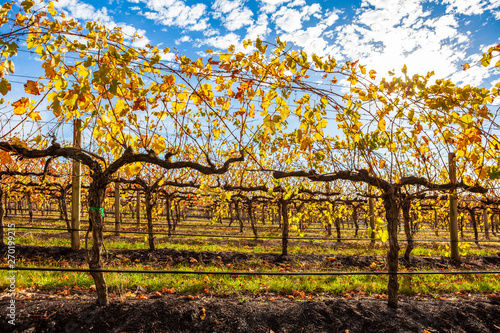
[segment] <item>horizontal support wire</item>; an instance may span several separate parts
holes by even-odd
[[[406,275],[456,275],[479,274],[500,274],[500,271],[402,271],[394,272],[384,271],[362,272],[246,272],[242,271],[234,272],[208,271],[193,271],[171,270],[128,270],[94,269],[62,268],[28,267],[16,267],[12,268],[8,266],[1,266],[0,270],[17,271],[42,271],[65,272],[81,272],[88,273],[92,272],[115,273],[163,274],[168,274],[209,275],[243,275],[266,276],[337,276],[360,275],[389,275],[393,274]]]
[[[172,232],[170,236],[188,237],[215,238],[225,238],[248,239],[255,240],[255,236],[226,235],[189,234],[177,233]],[[334,241],[338,240],[351,241],[372,241],[370,240],[381,241],[377,238],[329,238],[307,237],[286,237],[290,240],[313,240]],[[37,227],[19,227],[17,226],[9,229],[20,229],[43,230],[66,231],[64,232],[73,231],[87,231],[87,229],[75,229],[59,228]],[[103,233],[118,233],[141,234],[146,235],[150,232],[141,231],[103,230]],[[460,240],[457,242],[470,243],[500,243],[500,240]],[[451,240],[438,240],[428,239],[430,240],[413,239],[412,242],[434,242],[449,243]],[[267,236],[259,236],[257,239],[281,240],[283,237]],[[153,232],[154,235],[169,235],[168,232]],[[409,240],[403,239],[398,239],[398,241],[405,242]]]

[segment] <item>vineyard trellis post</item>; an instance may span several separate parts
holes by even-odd
[[[71,247],[74,251],[78,251],[80,248],[80,235],[79,231],[80,227],[80,223],[81,199],[81,162],[77,160],[73,160],[72,179],[72,207],[71,226],[72,230],[71,235]],[[80,119],[75,119],[74,122],[73,143],[73,147],[81,149],[82,143],[82,132],[81,134],[82,120]]]
[[[459,262],[460,259],[458,239],[458,226],[457,222],[458,212],[458,200],[456,191],[455,187],[457,183],[456,170],[455,153],[449,153],[448,159],[449,161],[449,172],[450,182],[453,187],[450,194],[450,215],[449,213],[450,220],[450,241],[451,257]]]
[[[119,182],[115,182],[115,207],[114,205],[115,211],[115,235],[118,236],[120,235],[120,227],[121,213],[120,208],[121,210],[120,199],[120,184]]]
[[[370,247],[373,248],[375,244],[375,236],[376,238],[375,229],[375,223],[374,202],[374,198],[370,197],[369,200],[369,221],[371,232],[369,236],[371,239],[370,243]]]
[[[483,224],[484,228],[485,238],[489,240],[490,238],[489,233],[488,216],[488,209],[486,206],[483,210],[483,214],[482,216],[483,220]]]
[[[141,219],[141,215],[140,217],[141,211],[141,200],[140,191],[141,190],[137,189],[136,194],[136,217],[137,225],[140,225]]]

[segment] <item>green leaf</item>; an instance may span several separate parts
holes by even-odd
[[[488,174],[489,179],[493,180],[500,179],[500,171],[497,166],[492,166],[490,170],[489,171],[489,176]]]
[[[21,2],[21,6],[22,6],[25,12],[28,12],[34,5],[33,1],[30,1],[26,0]]]
[[[0,93],[5,96],[11,89],[11,85],[9,81],[4,78],[2,78],[0,82]]]

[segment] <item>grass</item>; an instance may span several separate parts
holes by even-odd
[[[359,292],[367,294],[384,294],[387,287],[387,276],[254,276],[202,275],[181,274],[177,275],[105,273],[110,292],[116,293],[132,293],[141,285],[152,291],[173,291],[184,294],[203,293],[226,293],[259,294],[271,292],[299,294],[326,293],[333,295],[343,295],[347,292]],[[400,276],[400,293],[410,295],[430,293],[500,293],[500,275],[428,275]],[[182,237],[156,237],[157,249],[165,248],[194,251],[268,253],[281,253],[281,241],[227,239]],[[378,242],[374,249],[368,246],[369,242],[342,241],[339,245],[336,241],[325,242],[320,240],[291,240],[288,252],[292,254],[357,255],[366,255],[387,256],[387,243]],[[89,289],[94,283],[89,273],[21,271],[17,274],[16,285],[19,289],[34,286],[40,289],[80,288]],[[71,247],[68,233],[46,230],[39,232],[21,231],[16,232],[16,244],[26,245]],[[105,233],[105,244],[107,249],[148,249],[147,236],[126,234],[119,236]],[[183,265],[175,267],[176,270],[191,270],[195,269],[207,271],[255,270],[277,271],[281,268],[274,266],[265,266],[260,260],[256,259],[235,266],[207,265],[201,266]],[[412,252],[412,256],[449,256],[449,248],[446,243],[430,242],[416,242],[416,247]],[[498,255],[500,243],[492,243],[479,249],[476,245],[462,242],[460,248],[461,255],[479,256]],[[18,264],[27,267],[76,267],[71,263],[54,260],[39,261],[34,260],[28,261],[18,257]],[[151,269],[148,265],[131,262],[114,261],[106,265],[106,269]],[[210,233],[213,228],[210,224],[202,229],[183,229],[176,232]],[[444,239],[445,232],[438,237],[427,231],[416,235],[421,239]],[[8,271],[0,271],[0,288],[6,289],[8,284]],[[48,227],[65,227],[63,222],[42,223],[38,221],[34,225]],[[400,241],[400,256],[404,253],[405,243]],[[324,238],[324,230],[318,230],[316,235]],[[262,231],[261,236],[278,234]],[[245,235],[251,237],[249,228],[245,228]],[[192,223],[200,223],[201,219],[193,219]],[[89,248],[93,244],[89,237]],[[6,265],[5,257],[1,264]],[[80,267],[87,268],[87,264]]]
[[[243,242],[233,241],[217,243],[217,240],[203,238],[195,239],[184,237],[156,238],[157,249],[167,248],[177,250],[223,252],[272,253],[281,253],[281,247],[280,242],[271,242],[255,243],[251,245],[242,245]],[[376,248],[370,248],[367,242],[355,243],[351,241],[346,241],[335,247],[325,245],[310,241],[296,245],[292,241],[289,246],[289,253],[296,254],[314,254],[333,255],[337,254],[350,255],[368,255],[383,256],[387,255],[386,243],[378,242]],[[20,245],[56,246],[71,247],[71,242],[67,233],[51,234],[55,237],[45,237],[41,239],[31,232],[17,232],[16,243]],[[125,236],[113,236],[109,235],[104,237],[106,249],[148,249],[147,237]],[[417,256],[449,256],[450,249],[446,243],[425,243],[421,246],[418,242],[410,255]],[[479,248],[474,244],[460,242],[460,252],[461,256],[482,256],[497,255],[500,250],[500,246],[484,247]],[[400,255],[404,255],[405,243],[400,241]],[[92,241],[89,235],[88,246],[91,247]],[[85,239],[81,237],[82,247]]]
[[[110,292],[133,292],[139,286],[145,287],[150,291],[161,291],[167,289],[183,294],[204,293],[212,293],[219,294],[228,293],[259,294],[268,292],[291,293],[295,292],[310,293],[327,293],[333,295],[342,295],[347,291],[355,291],[370,294],[383,294],[387,287],[387,276],[358,275],[352,276],[241,276],[202,274],[204,275],[181,274],[106,273],[106,278]],[[430,293],[500,293],[500,274],[488,274],[482,275],[468,274],[460,275],[400,275],[400,294],[412,295]],[[57,272],[21,271],[16,274],[16,287],[21,288],[35,287],[39,289],[59,289],[80,288],[89,289],[94,283],[90,274],[77,272]],[[202,266],[203,271],[230,272],[231,268],[213,265]],[[7,289],[8,285],[7,277],[8,272],[2,271],[0,275],[0,288]],[[134,264],[134,269],[149,269],[147,265]],[[189,266],[178,266],[175,270],[194,270]],[[123,266],[109,265],[109,269],[125,268]],[[48,265],[44,263],[42,267],[52,267],[60,265]],[[31,264],[26,267],[41,267],[37,264]],[[277,271],[275,268],[269,271]]]

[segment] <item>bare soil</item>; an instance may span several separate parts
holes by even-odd
[[[374,262],[379,263],[379,268],[383,268],[386,261],[386,256],[360,255],[344,255],[340,254],[330,255],[304,254],[291,254],[284,257],[277,253],[222,252],[205,251],[201,252],[163,248],[152,252],[145,249],[125,250],[108,250],[104,256],[106,262],[112,262],[116,260],[122,261],[126,258],[133,262],[148,264],[156,268],[190,264],[195,263],[199,265],[214,264],[230,264],[236,266],[250,262],[257,262],[278,265],[285,263],[297,263],[314,265],[316,269],[325,269],[336,270],[348,268],[366,269]],[[434,269],[459,268],[460,267],[472,270],[477,269],[484,270],[488,269],[495,270],[500,267],[500,254],[489,256],[473,256],[463,257],[459,264],[449,257],[411,257],[410,262],[406,263],[400,258],[401,263],[409,268]],[[86,263],[86,257],[85,250],[74,251],[67,247],[49,247],[22,245],[16,245],[16,257],[26,259],[46,260],[50,259],[71,261],[76,264]],[[6,257],[5,249],[1,253]]]
[[[497,298],[478,300],[419,300],[409,297],[402,297],[398,309],[388,308],[384,299],[358,298],[350,299],[334,298],[317,301],[293,300],[283,297],[269,298],[265,296],[250,298],[239,295],[213,296],[195,296],[163,295],[156,299],[122,300],[113,298],[108,306],[98,307],[93,301],[81,296],[73,299],[58,298],[53,295],[40,294],[28,299],[16,301],[16,326],[9,325],[6,319],[8,300],[4,297],[0,302],[0,332],[7,332],[154,332],[355,332],[500,332],[500,303]]]
[[[335,297],[325,294],[316,294],[312,297],[271,293],[256,295],[228,294],[213,295],[209,294],[187,295],[164,293],[145,293],[143,299],[128,298],[111,294],[109,306],[100,307],[94,303],[95,292],[87,290],[71,290],[62,292],[57,290],[27,290],[17,294],[15,326],[9,324],[7,315],[10,299],[6,292],[0,294],[0,332],[267,332],[493,332],[500,332],[500,299],[497,294],[477,295],[434,295],[400,296],[399,308],[393,309],[388,307],[383,295],[352,294],[347,297]],[[189,264],[199,265],[212,263],[242,265],[249,262],[266,263],[283,267],[283,263],[310,264],[313,268],[337,270],[349,267],[365,269],[377,261],[383,269],[386,260],[383,256],[315,255],[290,255],[286,257],[271,253],[217,252],[201,252],[161,249],[154,252],[146,250],[110,250],[107,254],[107,261],[130,259],[131,263],[140,262],[156,268]],[[468,269],[497,270],[500,265],[500,255],[483,257],[465,257],[461,264],[444,257],[413,257],[408,265],[414,268],[439,269],[463,268]],[[16,245],[17,258],[37,260],[66,260],[74,264],[86,262],[84,250],[76,252],[64,247],[45,247]]]

